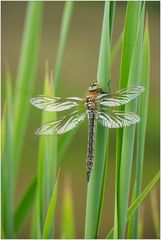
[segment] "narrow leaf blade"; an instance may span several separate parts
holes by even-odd
[[[54,187],[50,203],[48,210],[46,215],[45,222],[43,230],[43,237],[44,239],[49,238],[50,231],[51,229],[52,223],[54,216],[56,205],[57,198],[58,184],[59,172],[57,178],[57,179]]]

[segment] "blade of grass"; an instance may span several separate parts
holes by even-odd
[[[57,136],[55,135],[53,136],[49,137],[46,137],[45,142],[45,155],[46,160],[45,165],[45,180],[46,198],[46,204],[47,208],[48,208],[52,195],[53,189],[55,184],[57,168],[58,167],[57,148]],[[50,82],[46,81],[47,86],[46,93],[51,96],[54,93],[53,84],[52,78],[53,74],[51,70],[50,78]],[[56,120],[56,113],[54,116],[53,113],[48,113],[48,116],[44,115],[47,117],[45,121],[46,122],[47,122],[47,118],[49,122],[50,121]],[[51,234],[50,237],[53,235],[53,231],[50,233]],[[52,229],[53,230],[53,227]]]
[[[127,234],[127,238],[130,239],[132,238],[132,229],[134,217],[133,215],[129,220],[128,225]],[[133,191],[132,196],[132,198],[131,202],[134,202],[135,198],[135,194],[137,194],[135,192],[136,184],[134,181]]]
[[[38,174],[37,203],[37,231],[38,237],[41,237],[42,235],[46,212],[46,207],[47,209],[51,198],[52,192],[55,182],[56,177],[57,161],[57,137],[56,135],[54,136],[44,136],[40,137],[39,147],[38,160]],[[49,76],[49,71],[47,63],[46,65],[45,82],[44,91],[44,95],[47,96],[53,96],[54,91],[52,86],[53,82],[51,80]],[[44,111],[42,113],[42,125],[45,123],[49,122],[56,119],[56,115],[52,115],[54,114],[52,113]]]
[[[107,165],[106,150],[108,138],[108,131],[103,127],[98,124],[96,130],[95,158],[93,168],[88,186],[87,193],[86,213],[85,228],[85,238],[96,238],[98,233],[99,226],[101,215],[101,209],[103,201],[104,188],[106,176],[107,169]],[[105,5],[103,23],[101,40],[99,60],[98,66],[97,81],[101,84],[103,91],[107,92],[109,91],[110,71],[110,58],[111,52],[110,43],[111,39],[110,32],[110,18],[109,20],[110,2],[105,1]]]
[[[145,32],[143,50],[142,72],[142,76],[141,83],[145,88],[145,90],[139,101],[139,106],[138,113],[141,119],[141,121],[137,128],[137,136],[136,157],[136,175],[135,179],[136,185],[135,194],[135,198],[140,195],[142,182],[142,174],[143,170],[144,152],[145,143],[146,129],[147,120],[148,108],[149,90],[150,80],[150,43],[149,38],[148,23],[146,20]],[[138,234],[138,229],[139,213],[139,209],[137,209],[134,215],[134,219],[132,228],[132,238],[137,238]]]
[[[125,236],[126,222],[127,212],[128,206],[129,192],[131,177],[132,160],[133,154],[134,143],[135,131],[135,126],[130,126],[132,127],[125,128],[123,132],[122,149],[121,154],[120,173],[119,182],[118,203],[118,227],[119,225],[118,231],[119,235],[118,233],[119,238],[124,238]],[[144,9],[146,8],[143,8],[139,20],[139,25],[137,35],[136,42],[134,46],[134,50],[132,58],[131,63],[128,82],[128,86],[140,83],[141,79],[141,74],[142,52],[143,37],[144,19]],[[137,100],[134,101],[125,106],[125,111],[134,112],[136,112],[137,108]],[[127,148],[128,145],[128,150]]]
[[[56,96],[59,95],[59,84],[60,80],[61,72],[62,65],[64,52],[65,46],[67,40],[67,36],[68,34],[71,21],[72,14],[74,5],[74,2],[70,1],[66,2],[65,3],[64,10],[62,19],[60,37],[59,44],[57,53],[54,71],[54,92]],[[62,158],[63,154],[69,145],[74,136],[74,133],[77,131],[72,131],[72,132],[66,135],[61,136],[59,141],[58,142],[58,150],[57,148],[58,154],[58,163],[60,163],[60,159]]]
[[[12,94],[12,89],[10,75],[9,71],[7,69],[6,74],[6,97],[7,101],[6,112],[6,124],[5,137],[4,154],[2,164],[3,171],[2,174],[2,221],[4,233],[7,239],[8,238],[13,238],[14,236],[14,222],[13,207],[14,209],[13,202],[14,197],[13,194],[14,181],[13,177],[14,175],[13,171],[14,167],[13,162],[13,127],[12,123],[13,123],[12,119],[13,115]]]
[[[59,172],[58,173],[57,180],[56,180],[52,195],[49,207],[46,215],[45,222],[43,230],[43,238],[45,239],[49,238],[50,231],[51,229],[52,223],[54,216],[57,199],[58,184]]]
[[[138,27],[138,22],[140,14],[141,6],[141,2],[130,2],[130,0],[127,4],[127,8],[125,21],[125,25],[123,37],[123,43],[121,61],[120,76],[120,80],[119,84],[120,89],[126,88],[127,86],[130,68],[131,61],[133,52],[134,50],[134,46],[136,39]],[[118,212],[118,195],[120,166],[121,160],[122,136],[123,138],[123,129],[118,129],[117,131],[116,144],[116,163],[115,184],[115,211],[114,224],[115,228],[114,233],[114,238],[118,238],[118,217],[119,219]],[[120,111],[124,111],[125,106],[121,106],[119,109]],[[131,30],[131,26],[133,26],[132,28]]]
[[[138,239],[143,239],[144,229],[144,205],[141,206],[140,217],[138,225]]]
[[[34,207],[32,211],[32,220],[30,232],[30,238],[36,239],[37,237],[37,218],[36,220],[37,214],[37,204],[36,206],[37,201],[35,200],[37,200],[35,197],[34,204],[33,202]],[[36,193],[36,189],[35,191],[34,195]]]
[[[5,142],[6,128],[6,102],[4,105],[2,117],[1,124],[1,151],[3,155],[3,153]]]
[[[65,184],[64,191],[63,195],[64,195],[63,199],[62,208],[62,216],[61,233],[61,238],[66,239],[75,239],[75,230],[74,217],[73,200],[72,194],[71,181],[69,176],[67,174],[65,177]]]
[[[57,96],[59,92],[59,85],[61,73],[62,64],[63,60],[63,57],[65,45],[67,39],[67,35],[69,31],[69,27],[70,25],[71,19],[74,3],[73,1],[69,1],[65,2],[65,3],[63,15],[61,27],[60,37],[58,49],[57,53],[55,66],[54,71],[54,83],[55,95]]]
[[[119,37],[115,45],[112,49],[111,56],[111,66],[113,64],[118,53],[122,46],[123,38],[123,32],[122,32]]]
[[[1,225],[1,239],[6,239],[6,237],[4,233],[3,227]]]
[[[160,221],[159,214],[158,205],[157,196],[157,192],[155,187],[151,193],[150,197],[151,203],[152,216],[154,228],[155,230],[156,236],[159,240],[160,236],[160,226],[159,219]]]
[[[73,130],[67,134],[60,136],[59,140],[58,141],[58,163],[59,165],[62,158],[69,146],[75,135],[78,130],[78,128],[77,128]]]
[[[16,82],[15,93],[16,93],[15,98],[15,115],[14,138],[14,143],[15,143],[14,147],[15,175],[17,174],[18,166],[19,168],[20,157],[22,150],[28,119],[30,108],[29,100],[30,100],[32,93],[33,85],[36,71],[36,67],[38,58],[38,48],[40,40],[40,33],[42,14],[43,2],[36,1],[34,2],[28,2],[26,18],[22,43],[21,51]]]
[[[115,1],[111,1],[110,3],[109,16],[109,20],[110,34],[110,39],[112,43],[112,38],[113,28],[114,22],[115,10],[116,2]]]
[[[148,195],[153,188],[156,184],[160,178],[160,170],[153,178],[150,182],[145,188],[139,196],[140,197],[137,197],[128,209],[127,214],[127,221],[130,218],[138,207],[139,206],[140,206],[143,201]],[[106,239],[112,239],[113,237],[114,232],[114,228],[112,228],[108,234],[107,233]]]
[[[34,201],[36,189],[36,185],[37,181],[35,176],[27,189],[24,194],[24,195],[21,200],[19,204],[16,209],[15,214],[14,212],[15,226],[15,235],[17,235],[20,231],[23,225],[26,220]]]
[[[42,236],[42,228],[44,224],[44,215],[45,211],[43,207],[46,201],[49,203],[51,196],[51,191],[53,188],[53,184],[55,180],[55,175],[58,162],[57,159],[57,150],[56,137],[55,135],[54,140],[55,144],[51,142],[51,137],[50,139],[45,139],[47,140],[41,139],[40,143],[39,152],[39,164],[40,162],[39,169],[38,191],[37,200],[37,209],[36,213],[37,217],[35,217],[37,221],[37,235],[38,237]],[[73,6],[74,2],[66,2],[65,5],[62,20],[60,38],[56,60],[54,71],[54,95],[58,95],[60,77],[62,65],[63,57],[64,50],[68,32],[69,30],[70,21],[72,13]],[[46,171],[51,170],[55,171],[48,177],[47,178]],[[51,154],[50,157],[51,161],[49,163],[48,160],[48,156],[45,154]],[[55,160],[53,161],[52,157],[52,153],[55,155],[53,156]],[[47,196],[47,200],[46,197],[45,190],[47,190]],[[46,159],[46,161],[44,161],[43,155]],[[48,150],[50,151],[47,151],[47,147],[49,147]],[[53,92],[49,94],[53,95]],[[52,143],[50,145],[48,141]],[[55,167],[53,167],[53,164],[55,164]],[[50,182],[51,177],[52,181]],[[52,147],[53,145],[53,149],[52,151]]]

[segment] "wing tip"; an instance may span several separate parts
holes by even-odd
[[[39,130],[38,128],[35,132],[36,135],[40,135]]]
[[[139,86],[140,88],[140,93],[144,92],[145,88],[145,87],[141,85]]]
[[[35,98],[31,98],[30,101],[31,104],[34,105],[33,103]]]

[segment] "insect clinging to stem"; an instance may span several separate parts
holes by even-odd
[[[66,98],[38,96],[31,99],[31,103],[36,107],[43,110],[55,112],[58,112],[66,110],[73,109],[72,112],[57,120],[52,122],[50,122],[37,129],[35,133],[39,135],[44,135],[63,134],[77,127],[84,121],[86,116],[88,116],[89,127],[88,130],[88,139],[87,160],[86,164],[87,174],[87,181],[89,181],[93,163],[94,155],[94,142],[95,128],[97,122],[103,126],[109,128],[120,128],[129,126],[138,123],[140,120],[139,116],[132,112],[124,112],[111,109],[111,107],[115,107],[126,104],[131,101],[135,99],[144,91],[144,87],[140,86],[134,85],[122,90],[118,91],[114,94],[108,93],[104,93],[101,87],[96,81],[90,84],[86,98],[84,99],[77,97],[70,97]]]

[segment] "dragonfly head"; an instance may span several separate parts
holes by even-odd
[[[89,91],[90,92],[96,91],[99,92],[101,91],[101,87],[99,83],[95,82],[94,82],[90,84]]]

